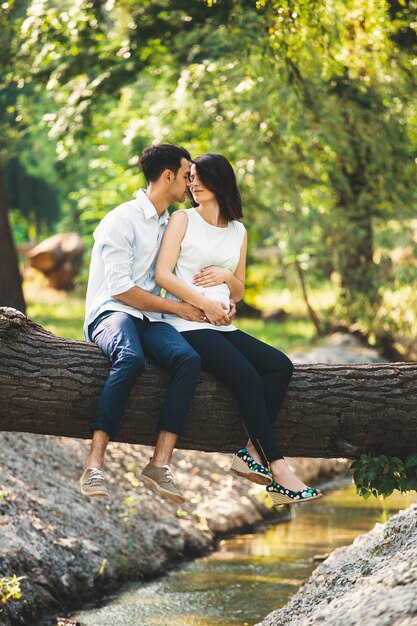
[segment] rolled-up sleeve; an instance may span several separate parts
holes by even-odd
[[[130,224],[124,220],[116,219],[112,219],[107,221],[96,235],[96,242],[99,246],[100,252],[104,266],[104,271],[106,286],[109,293],[112,297],[125,292],[135,286],[135,284],[132,278],[134,254],[133,250],[134,240],[133,230]]]

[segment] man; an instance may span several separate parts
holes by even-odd
[[[81,494],[91,497],[108,497],[102,468],[108,441],[116,435],[132,388],[145,367],[145,356],[150,356],[170,370],[171,379],[159,417],[157,442],[152,458],[141,474],[143,480],[162,495],[181,504],[185,501],[174,481],[169,465],[178,436],[183,433],[186,419],[194,394],[200,367],[200,358],[176,330],[162,320],[162,313],[173,313],[189,320],[202,321],[205,313],[189,304],[162,298],[154,280],[154,269],[160,245],[169,217],[167,209],[172,202],[183,202],[188,192],[191,157],[185,149],[167,144],[162,144],[145,149],[140,158],[141,167],[148,185],[146,190],[139,190],[135,199],[120,205],[106,215],[95,231],[86,302],[85,337],[96,343],[113,364],[104,386],[92,425],[93,436],[84,471],[80,479]],[[222,323],[230,323],[230,318],[225,314]]]

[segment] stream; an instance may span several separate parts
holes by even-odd
[[[309,576],[320,560],[337,547],[349,544],[360,534],[367,532],[378,522],[383,522],[399,510],[407,507],[416,500],[416,493],[401,495],[396,492],[385,501],[370,499],[366,501],[356,495],[354,486],[347,479],[333,484],[323,499],[294,506],[292,519],[267,528],[254,534],[241,535],[220,541],[216,551],[207,556],[182,565],[165,576],[152,582],[129,584],[118,594],[104,599],[106,604],[81,611],[72,617],[84,626],[253,626],[273,610],[285,604]]]

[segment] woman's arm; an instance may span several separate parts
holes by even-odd
[[[228,269],[215,266],[209,266],[201,269],[200,273],[196,274],[194,278],[194,285],[202,287],[208,287],[220,284],[224,282],[228,285],[230,292],[230,296],[233,300],[238,301],[242,299],[244,294],[245,284],[246,255],[247,253],[247,234],[245,229],[244,236],[240,252],[239,262],[234,273]]]
[[[180,299],[191,304],[203,310],[205,315],[211,323],[217,324],[218,323],[225,325],[230,323],[223,305],[207,298],[175,276],[173,272],[179,256],[181,242],[186,232],[188,221],[188,217],[182,210],[173,214],[170,220],[166,231],[164,235],[157,262],[155,272],[155,279],[156,283]]]

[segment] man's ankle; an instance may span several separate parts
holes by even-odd
[[[158,456],[156,457],[152,457],[150,460],[151,464],[157,467],[169,466],[171,461],[171,458]]]
[[[100,460],[93,458],[88,457],[85,463],[85,468],[91,469],[92,468],[103,469],[104,461],[105,460]]]

